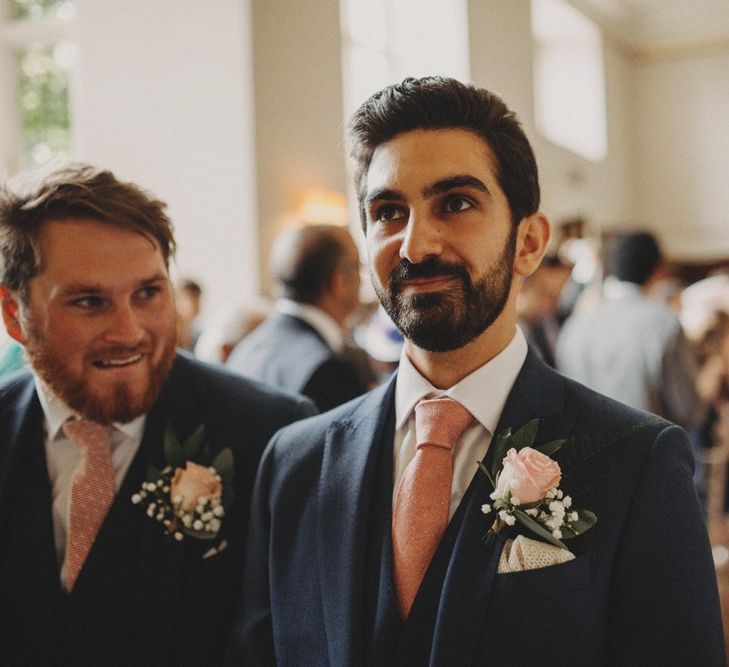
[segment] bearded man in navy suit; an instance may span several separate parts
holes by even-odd
[[[236,626],[235,645],[246,664],[393,665],[515,665],[724,664],[721,620],[711,552],[691,479],[693,463],[685,434],[674,424],[615,402],[557,374],[537,358],[516,326],[515,303],[519,281],[538,267],[549,240],[549,223],[540,211],[536,159],[514,114],[491,92],[434,76],[387,87],[362,104],[350,124],[359,198],[372,278],[380,300],[407,339],[398,372],[389,384],[327,413],[281,429],[263,456],[252,507],[243,616]],[[400,530],[400,498],[417,487],[414,483],[397,490],[417,456],[415,442],[420,400],[455,399],[473,418],[453,447],[450,495],[446,486],[447,522],[413,597],[406,599],[400,563],[408,541]],[[536,484],[539,496],[517,498]],[[423,535],[411,530],[410,543]]]
[[[0,192],[0,296],[4,323],[10,335],[24,345],[31,368],[3,379],[0,390],[0,660],[3,664],[46,665],[218,664],[239,597],[245,526],[256,467],[265,444],[280,426],[315,412],[309,401],[201,364],[175,352],[175,309],[167,266],[174,249],[173,229],[162,202],[110,173],[85,165],[69,165],[37,178],[29,178]],[[72,423],[98,435],[93,443],[75,439]],[[95,533],[87,532],[93,515]],[[94,493],[83,495],[85,482]],[[93,458],[81,453],[94,447]]]

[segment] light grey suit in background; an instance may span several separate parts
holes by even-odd
[[[617,282],[608,287],[605,299],[594,307],[574,313],[564,324],[556,349],[557,368],[566,375],[598,391],[633,407],[653,412],[685,428],[689,428],[699,423],[703,415],[703,404],[696,390],[697,363],[676,315],[670,308],[644,295],[637,284]]]

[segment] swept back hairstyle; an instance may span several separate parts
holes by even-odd
[[[339,226],[320,224],[288,229],[280,233],[275,240],[272,248],[269,262],[270,272],[278,284],[281,296],[300,303],[317,304],[330,285],[334,271],[341,266],[346,253],[348,232]]]
[[[540,196],[537,166],[533,151],[517,117],[495,93],[448,78],[434,76],[417,79],[408,77],[402,83],[389,86],[371,96],[354,114],[349,124],[351,151],[355,164],[355,182],[363,227],[366,228],[366,212],[364,206],[367,174],[374,151],[377,147],[403,133],[419,129],[463,129],[472,131],[486,142],[493,156],[495,175],[508,200],[514,225],[538,209]]]
[[[70,163],[47,172],[23,174],[0,188],[0,284],[17,293],[23,301],[27,301],[28,282],[43,268],[39,248],[39,236],[44,224],[50,221],[62,221],[68,218],[86,218],[139,233],[158,243],[166,265],[174,254],[175,246],[172,223],[165,212],[166,205],[134,184],[120,181],[111,172],[81,163]]]

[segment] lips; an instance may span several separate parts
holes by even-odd
[[[128,366],[136,363],[142,359],[142,354],[137,354],[129,357],[117,359],[97,360],[92,362],[95,367],[100,368],[115,368]]]

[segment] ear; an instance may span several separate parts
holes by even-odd
[[[4,286],[0,286],[0,307],[2,311],[2,317],[7,331],[10,336],[17,341],[22,344],[24,343],[24,337],[19,319],[19,306],[17,298]]]
[[[332,272],[329,283],[329,289],[332,296],[338,301],[345,297],[348,292],[348,285],[349,275],[343,266],[338,266]]]
[[[551,226],[545,215],[539,211],[521,220],[517,234],[517,243],[514,264],[514,274],[524,277],[532,274],[538,267],[546,251],[551,235]]]

